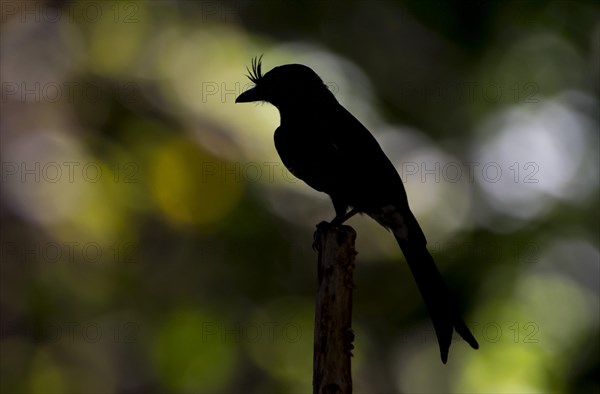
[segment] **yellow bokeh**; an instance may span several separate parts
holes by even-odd
[[[154,158],[152,172],[152,193],[158,205],[165,216],[171,223],[185,225],[209,225],[220,220],[235,208],[243,193],[243,180],[236,172],[236,166],[209,153],[184,138],[172,140],[158,149]]]

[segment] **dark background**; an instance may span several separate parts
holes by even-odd
[[[337,98],[373,132],[402,175],[412,208],[428,237],[429,247],[482,348],[475,352],[457,337],[446,366],[441,364],[433,329],[412,278],[391,235],[364,216],[348,221],[358,232],[355,280],[353,375],[356,393],[465,393],[590,392],[599,388],[599,198],[598,73],[600,66],[600,10],[594,1],[235,1],[122,1],[1,1],[1,103],[0,129],[2,142],[0,338],[0,386],[2,393],[311,393],[313,312],[317,258],[311,247],[314,225],[334,216],[330,201],[284,171],[271,139],[280,117],[271,105],[234,105],[235,97],[250,85],[244,75],[252,57],[263,53],[263,70],[288,62],[310,65],[334,92]]]

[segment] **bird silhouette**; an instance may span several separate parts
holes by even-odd
[[[410,209],[403,183],[395,168],[371,133],[348,111],[341,105],[319,76],[309,67],[299,64],[289,64],[276,67],[263,75],[261,58],[253,58],[248,77],[255,85],[237,97],[236,103],[254,102],[261,101],[271,103],[279,110],[281,121],[274,135],[275,146],[282,161],[289,171],[314,189],[328,194],[331,198],[336,215],[331,223],[339,225],[357,213],[366,214],[393,233],[404,255],[420,291],[432,321],[439,345],[442,362],[446,363],[454,329],[472,348],[477,349],[479,345],[459,314],[450,292],[426,247],[426,238]]]

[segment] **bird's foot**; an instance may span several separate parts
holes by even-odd
[[[316,226],[317,228],[313,235],[313,239],[312,250],[319,252],[320,232],[323,226],[333,226],[338,227],[343,225],[343,223],[355,215],[359,212],[355,207],[353,209],[346,213],[340,215],[336,215],[336,217],[330,222],[322,221]]]

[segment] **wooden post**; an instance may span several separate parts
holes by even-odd
[[[319,251],[318,258],[318,285],[315,315],[313,389],[313,394],[348,394],[352,393],[351,360],[354,336],[351,326],[352,306],[353,274],[356,251],[355,246],[356,233],[352,227],[332,225],[326,222],[322,222],[317,227],[317,232],[315,236],[315,244]]]

